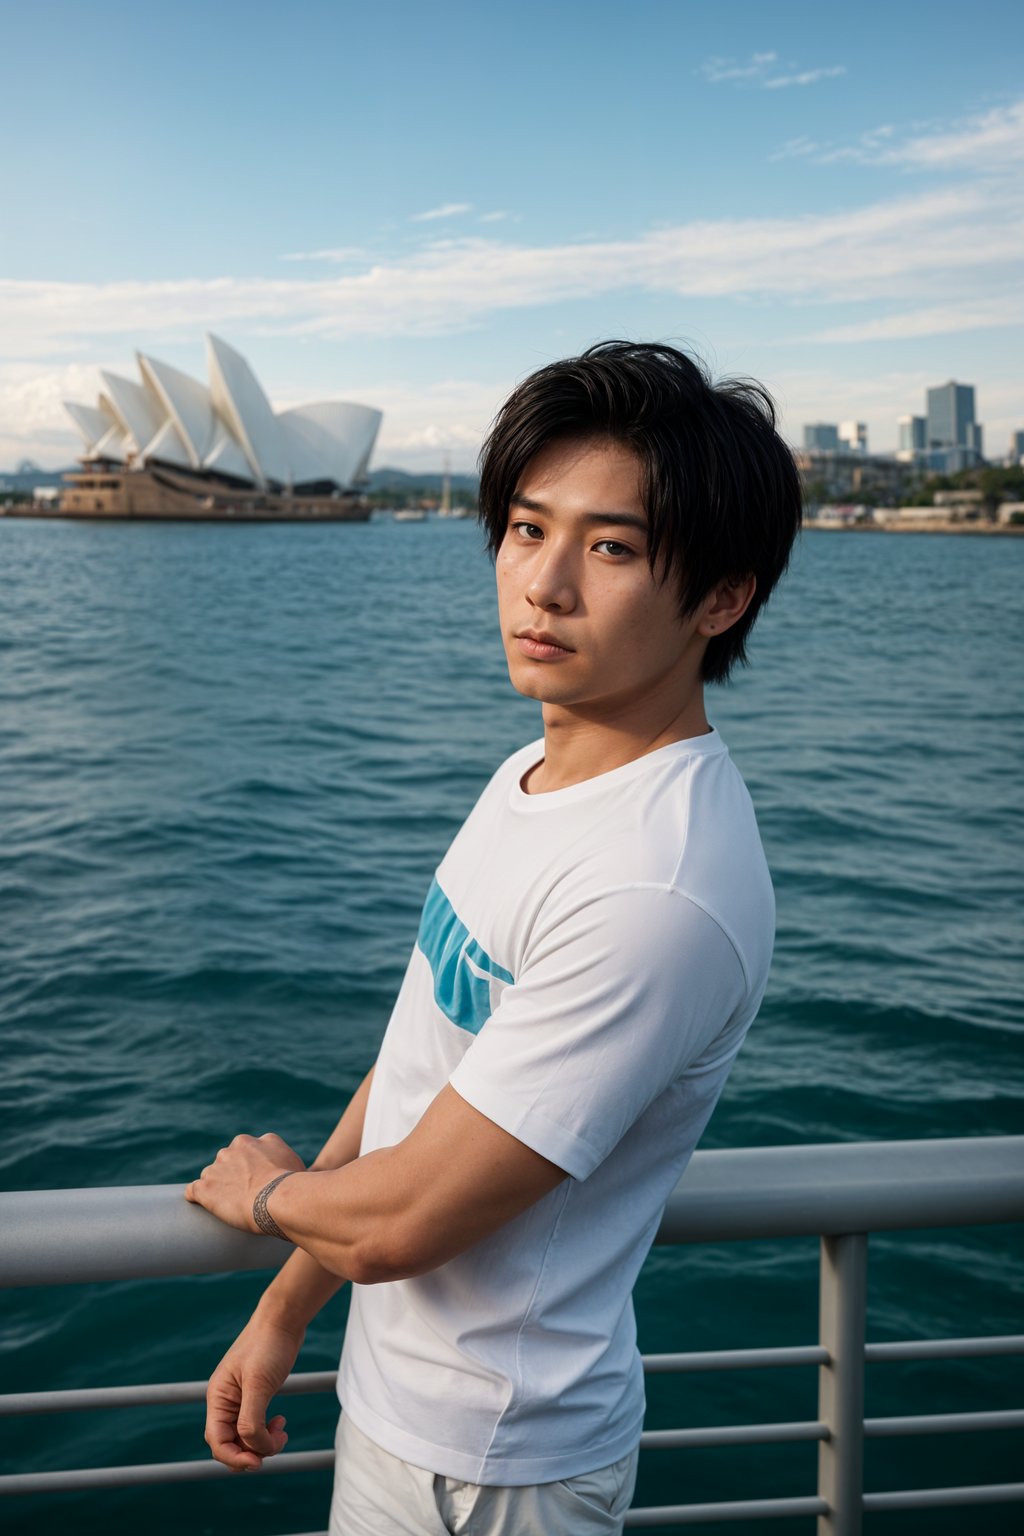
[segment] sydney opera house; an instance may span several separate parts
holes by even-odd
[[[95,404],[64,402],[86,445],[81,471],[67,475],[58,510],[62,516],[242,520],[366,520],[370,511],[360,492],[381,420],[381,412],[359,404],[328,401],[275,412],[247,360],[218,337],[207,336],[208,384],[150,357],[138,354],[140,381],[102,371],[102,389]]]

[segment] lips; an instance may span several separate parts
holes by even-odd
[[[520,652],[532,659],[541,660],[556,660],[573,654],[572,649],[559,641],[556,637],[545,631],[529,629],[518,633],[515,637]]]

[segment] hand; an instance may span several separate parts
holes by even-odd
[[[305,1165],[301,1158],[277,1135],[272,1133],[257,1137],[237,1135],[229,1146],[219,1151],[214,1162],[203,1170],[199,1178],[185,1187],[185,1197],[191,1202],[203,1206],[225,1223],[245,1231],[255,1232],[259,1230],[253,1216],[253,1202],[262,1189],[282,1172],[304,1171]]]
[[[238,1472],[259,1469],[265,1457],[279,1453],[287,1442],[284,1416],[265,1419],[270,1400],[293,1368],[305,1333],[266,1319],[257,1311],[215,1370],[208,1383],[205,1439],[215,1460]]]

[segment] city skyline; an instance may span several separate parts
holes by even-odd
[[[1024,245],[1024,95],[1018,79],[1024,24],[1017,6],[980,0],[965,31],[961,6],[938,1],[924,18],[866,2],[854,27],[819,6],[733,3],[715,12],[642,0],[629,14],[601,0],[496,13],[459,1],[430,10],[393,1],[363,12],[307,0],[286,15],[268,3],[180,4],[169,27],[119,0],[88,8],[52,1],[4,15],[9,57],[0,201],[0,471],[28,457],[51,469],[73,460],[78,446],[59,401],[95,396],[99,369],[130,374],[135,346],[190,374],[202,371],[203,332],[213,330],[250,358],[279,412],[322,398],[362,400],[385,413],[374,462],[415,470],[471,469],[491,416],[517,377],[609,334],[676,341],[705,355],[715,375],[753,374],[775,394],[788,440],[799,447],[805,421],[865,423],[871,451],[897,451],[900,417],[921,412],[927,390],[953,378],[972,382],[987,453],[1000,459],[1024,421],[1024,374],[1012,339],[1023,318],[1020,252]]]

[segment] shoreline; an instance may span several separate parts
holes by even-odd
[[[905,534],[943,534],[1014,537],[1024,535],[1024,525],[967,523],[933,519],[893,523],[862,522],[858,523],[845,523],[829,520],[808,519],[802,523],[803,530],[851,533]]]

